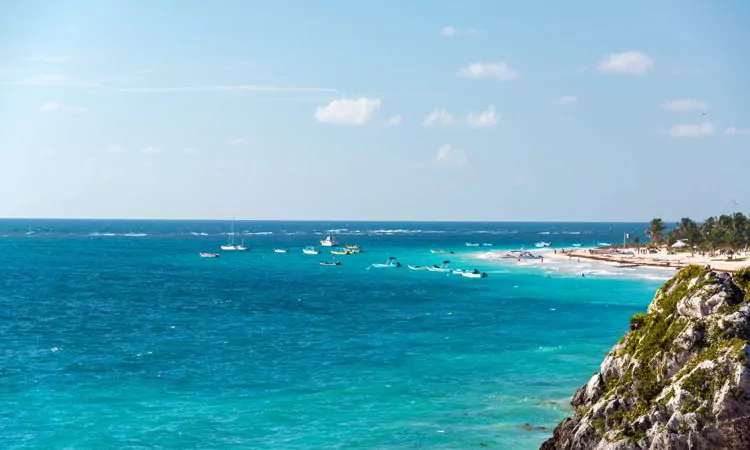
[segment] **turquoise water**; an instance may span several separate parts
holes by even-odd
[[[3,221],[0,227],[0,448],[193,448],[197,449],[418,448],[537,448],[567,411],[573,390],[586,382],[605,354],[626,329],[628,316],[646,307],[659,281],[567,275],[480,259],[463,242],[489,242],[500,248],[532,247],[541,238],[559,246],[621,240],[622,233],[643,230],[643,224],[430,224],[237,222],[253,251],[202,260],[196,253],[214,250],[227,239],[228,222]],[[433,247],[457,252],[447,257],[457,266],[478,267],[491,275],[481,280],[403,269],[367,269],[393,255],[404,263],[434,264],[447,256],[429,254]],[[318,266],[319,257],[300,254],[300,248],[315,243],[334,228],[342,242],[361,244],[365,253],[341,257],[341,267]],[[291,249],[286,255],[271,252],[279,246]]]

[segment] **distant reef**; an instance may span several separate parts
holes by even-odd
[[[630,321],[629,332],[613,347],[589,382],[576,391],[572,399],[575,414],[558,425],[552,437],[541,445],[542,450],[581,450],[585,449],[614,450],[665,449],[750,449],[750,368],[748,361],[750,350],[750,268],[733,274],[712,272],[708,267],[690,266],[679,272],[658,290],[646,313],[634,315]]]

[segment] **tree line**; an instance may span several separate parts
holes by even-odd
[[[715,217],[709,217],[700,224],[689,218],[683,218],[671,229],[665,224],[661,218],[655,218],[650,222],[650,226],[646,233],[653,243],[671,245],[680,240],[688,244],[690,248],[696,248],[706,251],[729,249],[735,250],[746,249],[750,244],[750,218],[738,212],[733,214],[726,214]]]

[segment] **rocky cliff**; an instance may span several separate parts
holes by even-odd
[[[750,270],[746,269],[734,275],[714,273],[707,268],[690,266],[679,273],[658,290],[646,314],[637,314],[631,318],[629,331],[612,349],[587,384],[576,391],[571,401],[576,413],[558,425],[553,436],[542,445],[543,450],[614,449],[750,449],[750,367],[748,363],[750,332]]]

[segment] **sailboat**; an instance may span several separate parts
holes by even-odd
[[[232,219],[231,232],[227,244],[221,246],[221,249],[227,251],[244,251],[248,250],[248,247],[244,246],[244,240],[238,243],[236,234],[234,230],[234,223],[235,221],[234,218]]]

